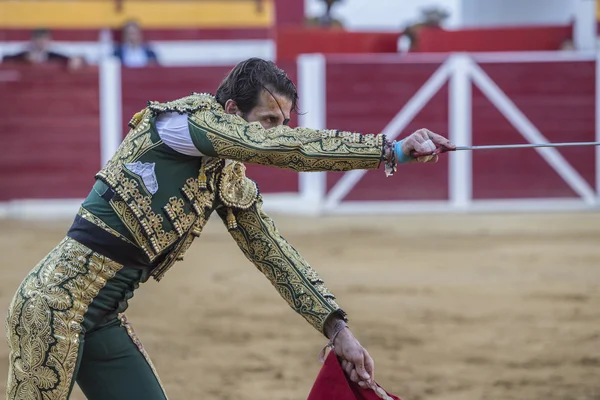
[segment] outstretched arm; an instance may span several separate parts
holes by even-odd
[[[358,169],[367,170],[379,168],[383,162],[387,176],[393,174],[398,163],[415,162],[437,162],[437,156],[410,157],[413,151],[426,154],[441,146],[454,148],[447,139],[423,128],[406,137],[395,145],[382,134],[365,134],[335,130],[320,130],[282,126],[266,129],[258,122],[249,123],[239,116],[227,113],[208,95],[193,95],[186,98],[164,104],[153,102],[148,107],[157,116],[156,127],[159,135],[165,144],[177,151],[190,156],[206,156],[224,158],[236,161],[272,166],[300,171],[345,171]],[[144,116],[139,112],[131,121],[135,125]]]
[[[378,169],[381,162],[392,162],[394,154],[391,144],[386,141],[384,135],[363,134],[330,130],[317,130],[305,128],[293,128],[281,126],[265,130],[259,122],[249,123],[239,116],[225,113],[220,110],[211,109],[199,111],[189,117],[190,137],[201,154],[216,157],[220,157],[243,162],[273,166],[300,171],[344,171],[356,169]]]
[[[208,156],[225,158],[237,161],[280,167],[300,171],[345,171],[359,169],[367,170],[378,169],[383,161],[388,175],[394,174],[397,163],[415,162],[437,162],[438,156],[425,156],[416,159],[410,156],[412,152],[423,153],[431,152],[441,146],[454,148],[449,140],[426,129],[420,129],[396,144],[387,140],[384,134],[365,134],[332,130],[318,130],[306,128],[292,128],[283,125],[266,130],[259,122],[249,123],[239,116],[225,113],[215,108],[197,112],[189,117],[189,130],[191,139],[200,153]]]

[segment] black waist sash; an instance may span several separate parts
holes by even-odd
[[[160,259],[152,263],[148,259],[143,250],[106,231],[77,214],[75,219],[68,232],[67,236],[86,246],[92,250],[115,261],[127,267],[132,267],[153,268],[160,263]]]

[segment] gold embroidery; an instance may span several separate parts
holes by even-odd
[[[181,237],[192,225],[196,219],[196,215],[192,213],[187,214],[185,211],[185,203],[183,199],[175,197],[171,197],[168,204],[162,207],[173,226],[177,234]]]
[[[201,165],[198,177],[198,184],[201,189],[206,189],[207,181],[205,165],[205,163],[201,163],[203,164]]]
[[[282,126],[266,130],[258,123],[248,123],[238,116],[227,114],[220,109],[207,111],[201,110],[190,116],[190,124],[197,131],[204,132],[219,156],[239,161],[281,167],[299,171],[344,171],[354,169],[377,169],[381,161],[384,139],[383,135],[362,134],[329,130],[316,130],[305,128],[293,128]]]
[[[113,278],[123,266],[96,253],[72,239],[66,237],[50,254],[35,267],[22,284],[12,301],[7,320],[7,336],[11,347],[7,393],[7,399],[62,400],[68,398],[77,360],[83,319],[89,305],[109,279]]]
[[[138,189],[139,182],[134,179],[126,177],[123,171],[123,164],[136,160],[148,151],[162,144],[162,141],[152,142],[149,128],[152,112],[148,109],[144,109],[142,119],[138,116],[136,120],[137,125],[130,132],[119,147],[116,153],[107,164],[96,176],[113,189],[130,209],[129,213],[119,201],[115,199],[116,205],[111,201],[112,206],[132,233],[137,243],[152,260],[162,250],[164,245],[175,241],[178,236],[175,232],[165,233],[162,227],[162,216],[155,214],[150,207],[152,199],[148,196],[143,196]],[[136,218],[147,239],[143,239],[136,225]]]
[[[103,221],[98,217],[93,214],[83,207],[80,207],[78,214],[83,218],[104,230],[108,232],[129,244],[134,245],[128,238],[124,236],[120,233],[112,228]]]
[[[152,273],[152,275],[156,281],[160,281],[164,276],[165,274],[175,263],[184,259],[184,255],[187,251],[193,242],[201,233],[207,219],[202,218],[198,220],[193,229],[178,243],[173,250],[171,250],[165,259]]]
[[[246,167],[241,162],[233,162],[224,167],[221,173],[219,189],[219,196],[224,205],[241,209],[247,209],[255,203],[258,196],[258,189],[256,183],[245,176]]]
[[[125,202],[113,198],[109,203],[115,212],[132,235],[135,240],[137,245],[141,248],[148,257],[150,261],[153,261],[157,255],[152,249],[149,241],[145,235],[140,224],[136,217]]]
[[[239,228],[229,231],[244,254],[267,277],[290,306],[317,329],[322,332],[324,323],[328,316],[339,308],[335,301],[335,297],[330,293],[316,273],[293,247],[280,235],[271,219],[260,210],[262,202],[260,198],[255,206],[247,210],[235,210]],[[219,213],[222,219],[227,220],[224,210],[220,208]]]
[[[213,187],[211,190],[201,189],[197,179],[192,178],[188,178],[185,185],[181,190],[183,195],[191,204],[193,209],[198,216],[204,215],[204,208],[212,206],[215,196]]]
[[[155,213],[152,209],[152,197],[141,194],[138,188],[139,183],[136,180],[127,178],[122,171],[117,177],[116,181],[112,182],[108,182],[120,199],[124,201],[132,212],[136,220],[140,224],[145,237],[149,242],[154,255],[158,255],[164,250],[175,242],[181,236],[175,231],[165,231],[163,227],[164,219],[162,215]]]
[[[155,376],[163,392],[164,396],[168,399],[166,392],[164,388],[157,372],[152,362],[141,341],[135,332],[132,325],[127,319],[125,314],[121,312],[118,316],[121,322],[121,326],[125,327],[126,330],[132,341],[136,346],[145,359]]]
[[[162,141],[152,142],[150,130],[149,129],[151,124],[152,112],[146,109],[143,114],[136,127],[129,132],[117,150],[115,154],[99,174],[102,178],[106,175],[114,180],[115,175],[119,173],[123,167],[124,163],[132,162],[138,159],[149,150],[162,144]]]
[[[216,103],[214,97],[207,93],[192,93],[192,95],[183,98],[168,102],[162,103],[155,101],[148,102],[148,108],[156,115],[168,112],[176,112],[182,114],[190,114],[202,109],[208,109],[215,108]]]
[[[181,191],[184,196],[191,204],[193,212],[185,212],[185,205],[181,199],[171,198],[163,210],[168,219],[173,226],[173,231],[165,230],[163,215],[152,210],[152,196],[144,195],[140,187],[140,182],[134,177],[130,177],[123,169],[123,163],[133,162],[146,152],[161,144],[162,141],[152,142],[149,128],[151,115],[160,108],[158,104],[154,104],[145,111],[143,119],[139,123],[128,135],[111,161],[97,174],[97,178],[101,179],[118,195],[110,201],[112,207],[131,233],[136,242],[152,262],[168,248],[178,241],[194,223],[197,217],[204,214],[203,208],[211,206],[214,201],[214,194],[206,190],[205,175],[202,182],[190,177]],[[211,160],[201,169],[208,172],[222,164],[219,160]],[[194,103],[206,102],[206,95],[195,95],[190,97]],[[165,105],[164,110],[177,108],[176,101]],[[182,99],[181,111],[188,100]]]
[[[186,213],[184,199],[171,198],[168,204],[162,208],[174,227],[174,231],[165,231],[163,225],[164,219],[162,215],[155,213],[152,209],[152,200],[150,196],[144,196],[140,193],[135,180],[127,178],[121,173],[117,182],[112,186],[120,198],[111,200],[111,204],[116,212],[130,231],[151,262],[161,253],[172,245],[188,231],[198,217],[203,217],[206,207],[211,207],[215,197],[214,192],[200,189],[197,179],[189,178],[181,191],[184,196],[191,204],[192,212]]]
[[[152,275],[156,281],[160,281],[168,270],[178,261],[182,261],[185,254],[196,237],[200,236],[203,229],[210,216],[215,198],[215,186],[217,175],[212,173],[208,179],[207,186],[208,190],[199,190],[198,180],[190,178],[182,190],[185,198],[190,202],[198,217],[192,227],[187,231],[185,235],[166,256],[162,263],[153,270]],[[207,167],[207,171],[213,171]]]

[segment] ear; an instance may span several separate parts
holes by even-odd
[[[230,99],[226,101],[224,109],[227,114],[235,114],[241,116],[242,114],[234,100]]]

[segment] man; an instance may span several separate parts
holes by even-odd
[[[83,59],[80,57],[70,57],[50,50],[51,43],[52,39],[50,31],[43,28],[32,30],[30,43],[24,51],[11,55],[5,56],[2,61],[9,62],[15,62],[33,64],[37,64],[58,63],[68,65],[70,69],[75,69],[81,67],[83,63]]]
[[[410,152],[431,152],[438,146],[451,146],[447,140],[426,130],[420,130],[398,143],[389,143],[384,136],[287,127],[291,112],[296,111],[297,94],[295,86],[275,64],[258,59],[250,59],[237,65],[225,78],[215,95],[197,94],[167,103],[152,102],[132,119],[130,131],[115,155],[97,175],[97,180],[64,239],[28,275],[13,298],[7,320],[7,333],[11,351],[7,399],[67,400],[75,380],[89,399],[166,399],[161,384],[143,347],[123,314],[134,291],[151,276],[158,280],[178,261],[201,231],[213,211],[221,217],[242,251],[271,282],[290,306],[330,340],[350,379],[365,387],[373,385],[373,360],[347,327],[346,316],[314,270],[278,232],[272,220],[261,211],[261,197],[255,183],[245,177],[243,161],[302,171],[342,171],[354,169],[376,169],[384,163],[387,173],[393,173],[397,163],[411,161]],[[416,161],[435,162],[438,156],[425,156]]]

